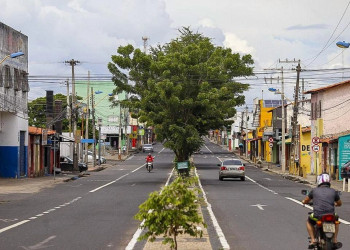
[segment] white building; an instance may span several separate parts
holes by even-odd
[[[0,113],[0,177],[17,178],[27,175],[27,169],[28,131],[28,112],[27,107],[29,86],[28,83],[28,37],[21,33],[0,22]],[[25,54],[15,58],[11,58],[11,54],[20,51]]]

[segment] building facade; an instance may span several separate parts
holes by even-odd
[[[0,61],[5,59],[0,65],[0,177],[15,178],[24,177],[28,175],[27,167],[28,157],[27,159],[28,137],[28,111],[27,107],[29,86],[28,83],[28,37],[25,35],[0,22]],[[12,53],[19,52],[20,50],[25,55],[15,58],[7,57]]]

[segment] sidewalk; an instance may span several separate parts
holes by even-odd
[[[118,161],[118,155],[112,155],[110,156],[106,156],[107,163],[93,167],[91,163],[89,163],[87,172],[67,172],[59,174],[53,175],[43,176],[31,178],[27,177],[17,179],[11,178],[0,178],[0,197],[12,194],[27,194],[36,193],[46,188],[51,188],[57,185],[65,182],[72,181],[81,177],[88,176],[89,172],[93,172],[100,171],[111,166],[112,166],[111,161]],[[122,155],[121,162],[127,159],[129,155]]]
[[[242,156],[239,155],[238,151],[237,151],[232,152],[231,150],[232,153],[243,160],[252,164],[256,166],[254,167],[260,168],[265,171],[273,172],[274,173],[283,176],[283,178],[292,180],[298,182],[310,185],[310,186],[315,187],[317,186],[316,181],[316,176],[313,174],[308,174],[304,177],[292,174],[288,172],[283,172],[279,164],[272,163],[266,162],[264,161],[260,164],[255,163],[249,159],[247,159],[244,155]],[[343,191],[343,181],[336,180],[332,180],[331,183],[331,187],[339,191]],[[219,145],[224,149],[228,150],[229,151],[227,146],[223,145]]]

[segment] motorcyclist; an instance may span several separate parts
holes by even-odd
[[[314,227],[316,223],[316,221],[326,214],[335,214],[334,206],[341,206],[342,202],[340,199],[339,193],[335,190],[330,187],[330,178],[327,173],[323,173],[317,177],[318,187],[312,189],[310,193],[306,196],[302,202],[304,204],[308,204],[313,199],[313,213],[309,216],[306,224],[308,233],[311,239],[311,242],[308,249],[314,249],[316,242],[315,235],[315,231]],[[339,229],[339,224],[335,224],[335,231],[333,244],[334,244],[333,248],[336,249],[341,247],[341,243],[337,243],[337,236]],[[336,215],[337,220],[340,218]]]
[[[146,163],[151,162],[152,164],[152,170],[153,168],[153,162],[154,158],[151,154],[150,152],[146,158]]]

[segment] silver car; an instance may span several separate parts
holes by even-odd
[[[142,151],[145,152],[153,152],[153,148],[152,144],[144,144],[142,147]]]
[[[245,179],[245,164],[243,164],[241,160],[237,159],[226,159],[220,164],[217,165],[220,167],[219,174],[219,180],[221,181],[225,178],[240,178],[243,182]]]

